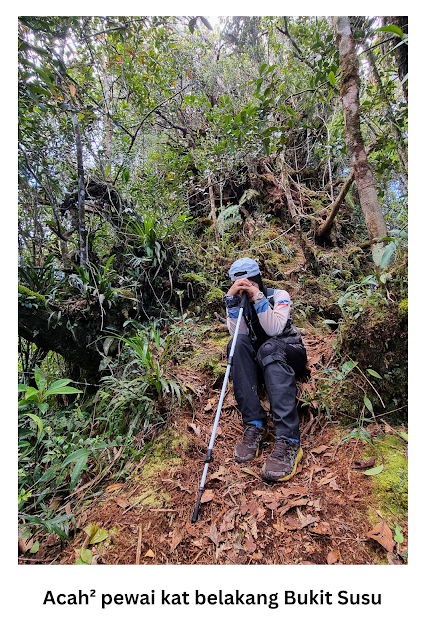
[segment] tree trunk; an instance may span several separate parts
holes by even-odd
[[[19,303],[18,308],[18,335],[33,343],[42,350],[54,351],[63,356],[66,361],[76,364],[86,371],[91,376],[97,376],[101,357],[94,347],[93,343],[98,336],[98,332],[86,322],[79,320],[72,316],[62,315],[62,324],[56,323],[55,318],[50,318],[52,311],[40,305],[37,309],[27,307]],[[73,327],[74,337],[71,331],[67,328],[67,324]]]
[[[81,135],[79,123],[76,113],[72,113],[72,120],[76,144],[78,172],[78,207],[79,229],[79,246],[80,266],[85,267],[87,266],[87,236],[85,220],[85,193],[84,172],[82,148]]]
[[[330,214],[326,220],[321,226],[316,233],[317,237],[321,237],[325,235],[330,229],[336,216],[354,180],[354,172],[353,168],[352,168],[335,201],[333,204]]]
[[[80,367],[92,378],[99,377],[99,365],[102,359],[102,341],[107,337],[100,332],[101,319],[99,307],[93,305],[88,313],[85,309],[88,303],[84,298],[75,302],[69,307],[65,306],[61,308],[45,306],[45,301],[41,295],[36,300],[38,307],[34,306],[34,299],[30,297],[31,307],[27,306],[25,297],[21,298],[18,307],[18,335],[35,344],[40,350],[53,351],[62,355],[66,362]],[[119,303],[106,311],[105,322],[114,332],[120,334],[124,332],[123,327],[124,320],[134,316],[132,300],[121,298]],[[32,294],[35,298],[38,294],[27,290],[26,295]],[[60,320],[57,314],[61,311]],[[96,347],[98,344],[99,352]]]
[[[220,239],[218,226],[216,214],[214,196],[212,184],[210,175],[209,177],[208,175],[208,184],[211,207],[211,210],[215,234],[216,242],[219,242]]]
[[[333,19],[340,59],[341,77],[341,94],[343,106],[345,125],[345,136],[347,151],[353,168],[362,210],[366,223],[370,241],[387,235],[386,225],[374,183],[373,174],[369,164],[361,132],[359,110],[359,82],[358,61],[355,51],[354,41],[348,16],[340,16]],[[374,262],[379,265],[383,254],[384,246],[383,242],[372,243],[372,253]]]

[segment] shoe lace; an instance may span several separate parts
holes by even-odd
[[[260,432],[259,428],[254,425],[250,424],[244,429],[243,441],[248,447],[252,447],[255,444]]]
[[[273,450],[270,456],[279,460],[283,460],[285,458],[287,450],[287,446],[288,446],[286,441],[281,439],[277,439]]]

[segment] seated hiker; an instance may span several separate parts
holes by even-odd
[[[234,454],[236,462],[247,462],[257,455],[260,443],[267,437],[266,414],[258,399],[258,386],[263,377],[271,406],[276,436],[275,446],[262,468],[262,478],[267,481],[285,481],[292,477],[303,454],[300,444],[299,421],[296,405],[296,375],[304,371],[307,360],[306,351],[301,337],[294,327],[290,315],[290,298],[286,291],[279,289],[267,289],[263,285],[258,264],[250,258],[241,258],[232,264],[229,275],[233,283],[224,299],[227,310],[227,323],[230,334],[234,335],[242,293],[246,290],[247,296],[235,348],[231,370],[235,398],[242,414],[244,433],[242,440],[235,447]],[[231,348],[232,339],[228,345],[228,356]]]

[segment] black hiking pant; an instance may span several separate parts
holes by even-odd
[[[296,405],[296,376],[304,370],[307,360],[306,351],[303,345],[288,344],[276,337],[268,338],[258,349],[248,335],[238,334],[231,370],[231,375],[233,382],[235,399],[242,414],[243,422],[247,423],[256,420],[263,420],[267,415],[260,403],[258,396],[258,387],[263,379],[269,398],[272,411],[276,435],[300,440],[299,421]],[[229,356],[232,340],[228,344],[227,351]]]

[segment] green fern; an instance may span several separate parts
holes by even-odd
[[[231,205],[221,211],[217,217],[218,227],[221,234],[227,229],[234,225],[242,223],[241,215],[239,209],[239,205]]]

